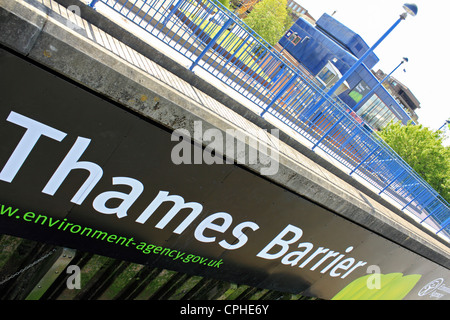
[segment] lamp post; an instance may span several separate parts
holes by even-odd
[[[388,75],[374,87],[372,88],[370,92],[363,97],[352,109],[354,110],[358,110],[360,106],[362,106],[372,95],[387,79],[389,79],[392,74],[402,65],[406,62],[408,62],[408,58],[403,58],[403,59],[399,65]]]
[[[438,129],[438,131],[442,131],[446,125],[448,125],[450,129],[450,120],[446,120],[444,124]]]
[[[333,87],[327,92],[328,96],[331,96],[365,60],[378,46],[395,28],[399,25],[401,21],[405,20],[408,14],[412,16],[416,16],[418,11],[417,5],[413,4],[404,4],[402,8],[406,11],[401,14],[399,18],[382,36],[354,65],[343,75],[341,79],[339,79]],[[315,107],[319,107],[326,99],[321,99]]]

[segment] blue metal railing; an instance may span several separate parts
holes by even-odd
[[[332,98],[304,73],[293,65],[237,17],[215,0],[92,0],[91,6],[101,2],[180,53],[191,62],[189,69],[202,68],[244,97],[261,108],[261,117],[267,113],[272,115],[299,133],[313,144],[313,149],[320,148],[337,161],[349,169],[351,175],[357,174],[379,190],[379,194],[387,196],[399,203],[402,208],[418,216],[422,221],[434,226],[437,234],[441,232],[448,235],[450,224],[450,205],[434,190],[377,135],[352,117],[347,110],[347,106],[334,97]]]

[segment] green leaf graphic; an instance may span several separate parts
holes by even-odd
[[[421,277],[421,275],[411,275],[405,276],[401,273],[392,273],[387,275],[379,274],[380,280],[380,289],[370,289],[367,284],[368,279],[372,276],[376,276],[374,274],[366,275],[355,280],[348,285],[332,298],[332,300],[402,300],[413,288],[417,283]]]

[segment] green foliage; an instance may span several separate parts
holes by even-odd
[[[230,9],[230,0],[218,0],[223,6],[229,9]]]
[[[441,131],[433,131],[421,125],[412,125],[410,122],[406,127],[398,123],[391,123],[378,133],[385,141],[407,163],[426,181],[445,199],[450,202],[450,147],[444,147],[443,142],[444,137]]]
[[[262,0],[256,4],[250,14],[244,19],[245,23],[257,33],[271,45],[275,45],[292,24],[292,20],[288,14],[287,5],[287,0]]]
[[[401,300],[407,296],[409,292],[413,289],[422,276],[418,274],[408,275],[405,276],[401,273],[391,273],[389,274],[372,274],[361,277],[353,281],[332,298],[332,300]],[[378,287],[369,288],[369,285],[373,282],[378,282]]]

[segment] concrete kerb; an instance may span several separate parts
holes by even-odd
[[[40,33],[36,36],[36,29],[28,30],[36,38],[32,46],[27,46],[30,58],[107,97],[171,129],[184,128],[192,131],[193,121],[200,120],[212,128],[236,128],[233,123],[220,118],[194,101],[188,100],[163,83],[151,78],[140,70],[123,61],[118,60],[114,55],[102,48],[84,40],[80,35],[66,28],[52,19],[48,19],[44,14],[37,12],[35,18],[44,19]],[[298,157],[316,169],[317,164],[295,152],[287,144],[283,147],[287,150],[280,159],[280,173],[272,181],[333,211],[403,246],[420,248],[415,252],[449,268],[448,251],[436,247],[429,242],[424,245],[423,240],[405,229],[399,231],[390,219],[377,211],[384,210],[380,205],[367,198],[365,200],[340,189],[321,175],[310,169],[310,166],[291,160]],[[144,93],[151,98],[143,102],[138,98]],[[23,16],[21,30],[25,30],[28,23]],[[1,35],[2,43],[8,46],[8,38]],[[250,170],[258,172],[259,168],[250,166]],[[1,8],[0,14],[6,16],[5,10]],[[83,70],[77,67],[82,60]],[[98,76],[93,75],[92,70],[97,70]],[[361,192],[360,196],[365,197]]]

